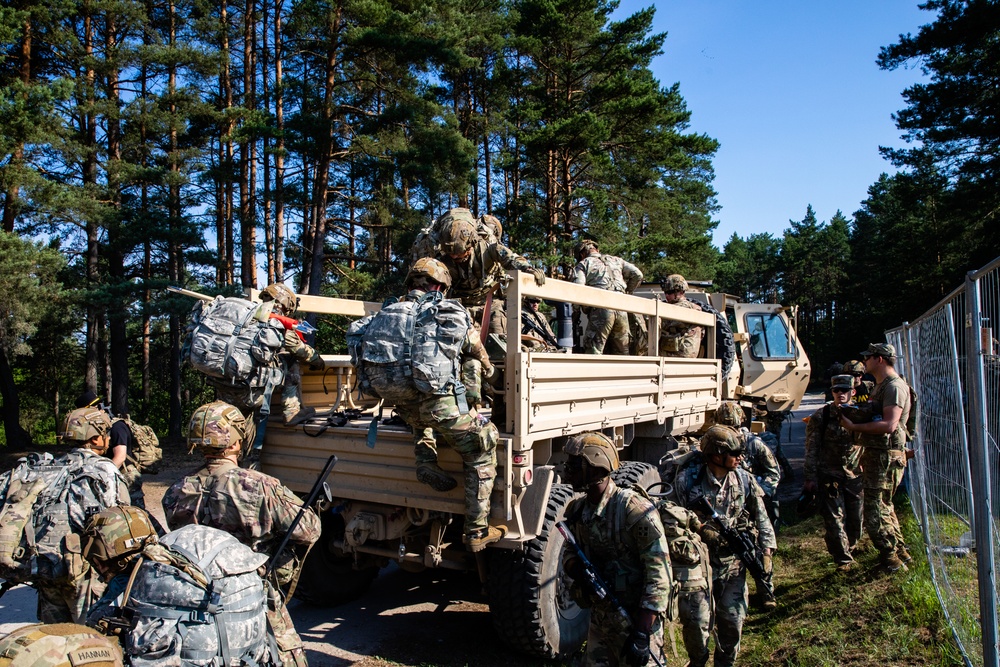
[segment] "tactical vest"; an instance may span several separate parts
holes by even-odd
[[[68,581],[80,577],[88,568],[82,557],[81,538],[86,521],[91,515],[108,508],[108,498],[115,498],[120,501],[128,497],[121,476],[109,460],[99,456],[75,452],[71,452],[55,460],[50,453],[32,454],[0,479],[0,575],[5,580],[19,583]]]
[[[183,667],[245,665],[267,665],[277,661],[277,649],[267,626],[266,613],[267,603],[264,583],[257,571],[267,560],[267,555],[256,553],[225,532],[204,526],[188,525],[165,535],[159,543],[145,548],[122,596],[115,618],[129,623],[128,631],[121,636],[131,667],[153,667],[169,663]]]
[[[415,299],[409,298],[383,307],[378,313],[352,323],[348,331],[348,346],[351,362],[357,370],[359,387],[363,393],[393,402],[410,400],[414,390],[426,395],[447,395],[464,389],[460,379],[461,350],[472,324],[468,313],[458,301],[445,299],[440,292],[428,292]],[[370,373],[372,369],[390,370],[390,374]],[[386,377],[397,378],[395,382],[379,382]]]
[[[414,263],[419,259],[426,257],[437,258],[441,255],[438,221],[423,228],[418,232],[410,251],[410,264]],[[489,245],[501,242],[495,234],[492,228],[483,223],[481,217],[474,222],[479,238]]]

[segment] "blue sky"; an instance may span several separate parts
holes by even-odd
[[[691,129],[721,141],[714,163],[719,205],[714,242],[720,249],[735,231],[742,237],[765,231],[779,237],[792,219],[801,221],[810,203],[821,221],[828,221],[839,209],[850,218],[881,173],[894,170],[879,154],[878,146],[904,146],[890,114],[903,108],[902,89],[922,78],[919,68],[883,71],[874,63],[880,48],[934,20],[934,13],[919,10],[915,0],[844,0],[836,2],[813,0],[623,0],[616,17],[655,4],[654,31],[668,33],[663,54],[653,62],[653,72],[665,87],[677,82],[692,114]]]

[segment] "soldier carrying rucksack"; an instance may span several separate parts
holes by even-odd
[[[21,460],[15,468],[0,477],[0,576],[8,582],[31,584],[38,592],[38,619],[44,623],[80,622],[99,591],[90,569],[82,557],[81,535],[88,517],[106,508],[128,503],[128,494],[123,478],[112,462],[101,455],[108,449],[111,422],[105,413],[95,408],[81,408],[67,414],[62,435],[63,441],[79,446],[56,460],[51,454],[32,454]]]
[[[110,441],[105,456],[111,460],[122,474],[129,491],[130,504],[145,509],[144,494],[142,486],[142,474],[157,474],[162,460],[162,450],[157,436],[151,427],[134,422],[129,416],[115,417],[105,407],[100,405],[100,398],[93,392],[88,390],[76,399],[76,408],[96,408],[104,410],[111,418]],[[164,532],[154,520],[160,533]]]
[[[168,664],[183,667],[254,665],[261,667],[280,665],[277,648],[266,615],[266,586],[258,571],[268,559],[266,555],[256,553],[225,532],[205,526],[188,525],[157,539],[146,511],[122,506],[93,515],[86,528],[84,555],[108,584],[107,591],[89,613],[86,623],[118,638],[131,667],[141,667]]]

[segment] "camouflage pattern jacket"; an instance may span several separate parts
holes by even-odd
[[[729,472],[721,479],[716,478],[705,464],[685,467],[678,472],[675,482],[675,495],[682,506],[692,509],[701,497],[705,497],[728,524],[742,531],[749,530],[756,534],[759,548],[776,549],[775,535],[762,500],[763,492],[750,474],[741,468]],[[735,574],[741,565],[727,545],[723,544],[710,551],[713,576],[717,579],[728,574]]]
[[[772,497],[776,494],[781,475],[780,468],[775,456],[760,437],[753,434],[745,427],[739,428],[740,438],[746,449],[741,465],[754,476],[767,497]]]
[[[860,463],[861,447],[857,444],[854,434],[841,427],[839,418],[840,412],[832,403],[828,403],[808,417],[806,429],[804,475],[806,481],[817,481],[820,475],[840,480],[852,479],[860,476]]]
[[[228,459],[210,459],[205,467],[192,476],[185,477],[170,487],[163,498],[163,508],[171,531],[188,524],[206,525],[229,533],[258,553],[273,554],[302,505],[302,501],[275,478],[260,472],[241,468]],[[290,539],[290,544],[310,545],[319,538],[321,530],[320,520],[313,510],[309,510],[303,516]]]
[[[671,564],[663,527],[657,511],[651,502],[634,491],[620,488],[611,480],[597,507],[590,505],[585,498],[576,499],[567,507],[566,514],[571,530],[605,582],[624,606],[631,611],[642,608],[657,612],[665,612],[669,605],[672,587]]]
[[[514,269],[531,273],[535,269],[523,258],[505,246],[499,243],[489,243],[480,238],[472,249],[470,258],[462,262],[457,262],[447,255],[442,254],[437,257],[448,269],[452,279],[452,286],[448,296],[461,301],[464,306],[469,307],[481,306],[485,304],[487,295],[500,280],[506,270]]]
[[[642,282],[643,274],[636,266],[616,256],[597,254],[591,254],[576,264],[574,269],[573,282],[620,293],[632,293],[638,285]]]

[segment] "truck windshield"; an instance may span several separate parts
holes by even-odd
[[[756,359],[795,359],[795,353],[789,339],[789,330],[783,318],[774,313],[746,314],[747,331],[750,337],[750,353]]]

